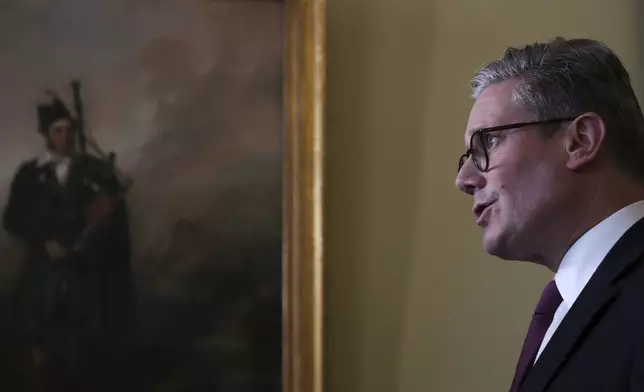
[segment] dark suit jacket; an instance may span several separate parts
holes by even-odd
[[[525,379],[520,392],[600,392],[644,391],[644,218],[626,232],[608,254],[563,320],[539,359]]]
[[[131,306],[130,247],[126,205],[118,197],[120,186],[110,166],[99,159],[89,156],[78,156],[73,159],[66,185],[59,185],[52,165],[40,165],[33,159],[21,164],[12,181],[7,205],[2,215],[2,222],[8,232],[21,240],[26,245],[27,253],[15,286],[14,311],[18,340],[29,347],[35,344],[44,345],[48,342],[57,347],[64,341],[61,336],[80,339],[82,334],[109,336],[118,342],[128,326]],[[89,220],[88,208],[99,195],[109,196],[118,201],[118,208],[85,243],[82,250],[63,260],[52,262],[45,250],[45,240],[54,240],[70,249],[79,239]],[[67,350],[63,343],[61,351]]]

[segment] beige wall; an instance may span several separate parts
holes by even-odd
[[[588,36],[604,40],[621,55],[632,75],[639,64],[635,31],[636,0],[597,1],[583,0],[514,1],[510,0],[328,0],[328,56],[327,179],[327,332],[326,391],[335,392],[507,391],[532,309],[549,274],[544,268],[498,260],[485,255],[470,212],[471,200],[457,192],[453,184],[457,160],[463,149],[462,134],[470,106],[468,81],[477,66],[500,55],[504,46],[557,36]],[[634,74],[637,85],[643,79]]]

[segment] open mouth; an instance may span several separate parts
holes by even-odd
[[[489,202],[485,203],[481,203],[474,206],[473,211],[477,221],[477,225],[481,225],[481,224],[489,214],[490,209],[488,208],[490,207],[495,203],[493,202]]]

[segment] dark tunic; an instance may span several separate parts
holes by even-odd
[[[15,299],[15,313],[19,345],[26,354],[35,347],[44,354],[45,363],[56,368],[55,374],[88,377],[100,357],[103,362],[107,352],[124,342],[131,320],[130,252],[127,213],[119,184],[110,166],[101,160],[86,155],[75,157],[72,161],[66,183],[62,186],[57,180],[53,165],[41,165],[36,159],[23,163],[19,168],[12,182],[9,199],[3,217],[3,223],[6,230],[23,241],[27,248],[27,255],[18,280]],[[70,251],[64,259],[51,260],[44,245],[47,240],[54,240]]]

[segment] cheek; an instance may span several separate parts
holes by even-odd
[[[503,182],[499,184],[498,190],[501,210],[500,214],[520,225],[526,223],[541,211],[552,197],[554,174],[550,168],[537,164],[530,167],[521,168],[506,174]]]
[[[60,133],[58,133],[54,134],[53,138],[52,138],[56,144],[62,144],[66,143],[69,139],[69,137],[66,133],[62,132]]]

